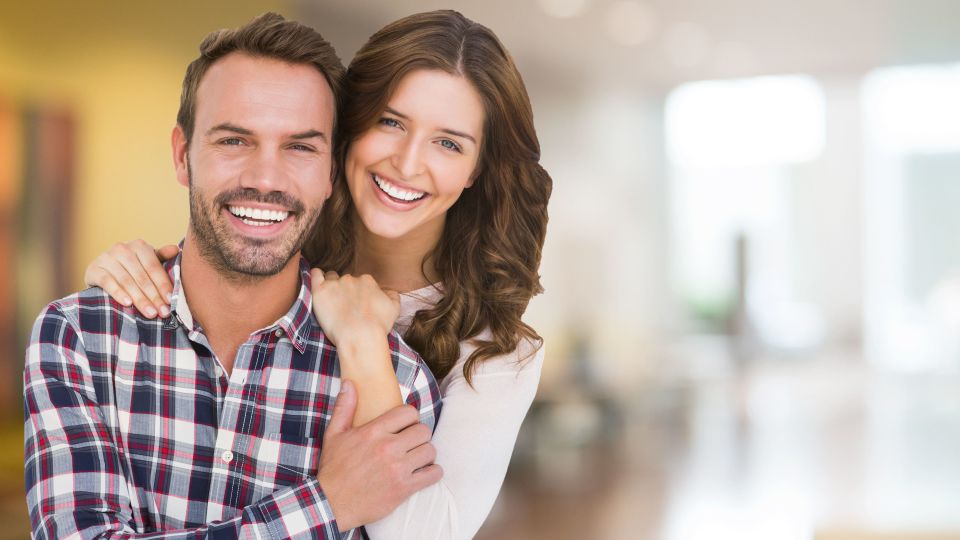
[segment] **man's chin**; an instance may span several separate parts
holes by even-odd
[[[292,259],[299,251],[278,253],[272,250],[266,251],[259,249],[247,249],[222,254],[225,268],[233,273],[261,278],[278,274],[287,266]]]

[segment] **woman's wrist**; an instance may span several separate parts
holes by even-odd
[[[387,340],[388,332],[381,327],[375,324],[355,324],[348,328],[341,329],[337,336],[336,345],[338,349],[343,349],[347,348],[358,349],[374,345],[388,346]]]
[[[354,330],[348,334],[340,337],[337,347],[338,355],[340,359],[341,370],[361,374],[380,371],[388,367],[392,374],[392,365],[388,337],[379,331],[371,329],[366,331]]]
[[[365,340],[361,339],[349,342],[338,348],[338,352],[341,377],[353,381],[358,390],[359,398],[358,406],[354,418],[354,425],[361,425],[375,418],[390,409],[403,403],[398,383],[391,359],[391,353],[386,335],[378,335]]]

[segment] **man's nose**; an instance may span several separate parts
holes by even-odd
[[[266,193],[277,191],[286,191],[288,186],[288,180],[283,168],[279,152],[267,149],[261,149],[252,155],[240,179],[241,187],[253,189]]]

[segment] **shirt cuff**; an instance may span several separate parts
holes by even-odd
[[[263,499],[253,507],[261,513],[261,517],[272,537],[278,540],[287,538],[294,539],[340,539],[341,537],[332,509],[316,478],[309,478],[295,486],[277,491]]]

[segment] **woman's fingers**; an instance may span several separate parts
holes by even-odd
[[[130,246],[137,259],[133,267],[127,269],[142,286],[147,285],[144,291],[164,318],[169,315],[169,298],[173,288],[169,277],[157,256],[157,252],[147,243],[141,240],[132,242]],[[140,272],[144,272],[149,283],[142,283],[143,277],[137,278]]]
[[[175,244],[168,244],[157,249],[155,253],[160,262],[164,262],[173,258],[179,253],[179,246]]]
[[[112,279],[116,282],[121,290],[131,299],[134,306],[145,316],[149,318],[157,317],[158,309],[143,291],[140,284],[126,269],[126,265],[119,259],[115,257],[105,257],[100,262],[100,268]],[[119,297],[105,288],[109,294],[117,300],[120,301]]]
[[[396,308],[399,308],[400,302],[400,293],[392,289],[382,288],[382,290],[391,301]]]
[[[142,262],[141,257],[138,253],[147,250],[149,254],[144,258],[149,257],[154,258],[153,249],[141,241],[135,241],[128,244],[120,244],[112,250],[112,254],[123,269],[133,280],[140,293],[147,298],[150,304],[149,308],[138,303],[135,293],[129,289],[119,272],[113,272],[115,277],[125,286],[134,297],[134,302],[143,314],[151,318],[159,312],[165,316],[169,314],[169,310],[158,289]]]
[[[108,295],[121,304],[128,307],[132,305],[133,301],[116,280],[105,270],[94,263],[87,267],[84,279],[85,283],[89,286],[97,286],[104,290]]]

